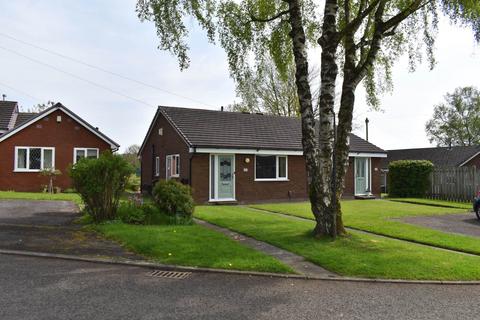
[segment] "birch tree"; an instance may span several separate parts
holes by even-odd
[[[431,67],[435,65],[434,48],[439,14],[445,14],[453,22],[472,29],[476,41],[480,41],[480,2],[473,0],[249,0],[137,0],[137,11],[140,19],[154,21],[159,39],[159,49],[171,51],[178,59],[180,68],[184,69],[189,66],[188,47],[189,28],[187,24],[193,17],[205,31],[209,40],[221,46],[226,52],[231,76],[238,83],[254,71],[262,57],[268,54],[281,74],[287,74],[287,61],[293,60],[295,65],[295,80],[300,109],[302,128],[302,141],[308,176],[310,204],[316,223],[313,232],[314,236],[335,236],[345,233],[339,200],[343,192],[348,159],[348,136],[352,128],[352,117],[358,85],[363,82],[368,94],[367,102],[375,108],[379,103],[378,93],[391,89],[391,72],[393,63],[404,53],[408,55],[412,69],[426,57]],[[319,119],[319,129],[316,133],[311,89],[309,81],[309,64],[308,49],[318,45],[322,48],[320,56],[310,57],[320,63],[320,93],[318,101]],[[340,96],[337,128],[334,127],[336,93]],[[339,168],[335,175],[333,167]]]

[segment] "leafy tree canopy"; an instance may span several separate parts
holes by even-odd
[[[457,145],[462,146],[480,145],[480,91],[473,87],[458,88],[452,93],[448,93],[445,97],[445,102],[435,106],[433,117],[426,124],[426,131],[431,143],[435,143],[439,146],[453,146]]]

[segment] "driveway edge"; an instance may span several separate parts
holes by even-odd
[[[480,285],[480,281],[450,281],[428,280],[412,280],[390,279],[377,279],[346,277],[330,277],[310,276],[291,274],[283,274],[263,272],[233,270],[195,267],[169,265],[145,261],[138,261],[122,259],[82,257],[71,255],[26,251],[0,249],[0,254],[33,257],[56,259],[116,265],[119,265],[152,269],[160,269],[169,271],[190,272],[216,273],[238,275],[291,279],[330,281],[355,282],[374,283],[409,284],[422,284],[445,285]]]

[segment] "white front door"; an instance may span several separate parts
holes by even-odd
[[[369,168],[370,158],[360,157],[356,157],[355,160],[355,195],[365,195],[371,193],[370,188],[370,172]]]
[[[235,200],[235,159],[234,155],[210,155],[210,200],[217,201],[222,201]]]

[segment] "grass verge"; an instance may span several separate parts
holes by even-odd
[[[177,226],[155,225],[148,226],[130,225],[120,223],[99,224],[93,228],[109,238],[118,241],[128,249],[162,263],[187,266],[253,271],[281,273],[293,273],[292,269],[274,258],[243,245],[221,234],[198,225]]]
[[[44,193],[24,192],[4,191],[0,191],[0,199],[17,200],[49,200],[68,201],[72,201],[81,206],[82,202],[80,195],[76,193],[60,193],[54,194]]]
[[[264,213],[244,207],[220,206],[201,206],[196,209],[195,216],[218,225],[247,235],[298,254],[317,264],[341,275],[372,278],[440,280],[480,280],[480,257],[450,252],[397,240],[352,231],[349,236],[333,241],[325,239],[314,239],[310,235],[314,222],[297,220],[285,217]]]
[[[472,210],[472,203],[468,202],[469,203],[463,202],[455,202],[442,200],[438,200],[418,198],[387,198],[387,200],[397,202],[408,203],[413,204],[426,205],[439,207],[450,208],[457,208],[461,209]]]
[[[467,212],[465,209],[438,207],[426,205],[421,205],[382,200],[358,201],[342,201],[342,208],[345,226],[378,234],[435,246],[475,254],[480,254],[480,242],[478,238],[458,234],[448,233],[432,229],[411,224],[403,223],[399,219],[410,216],[420,216],[450,214]],[[300,203],[280,203],[274,204],[252,205],[255,208],[301,217],[313,220],[313,216],[310,210],[310,204],[306,202]]]

